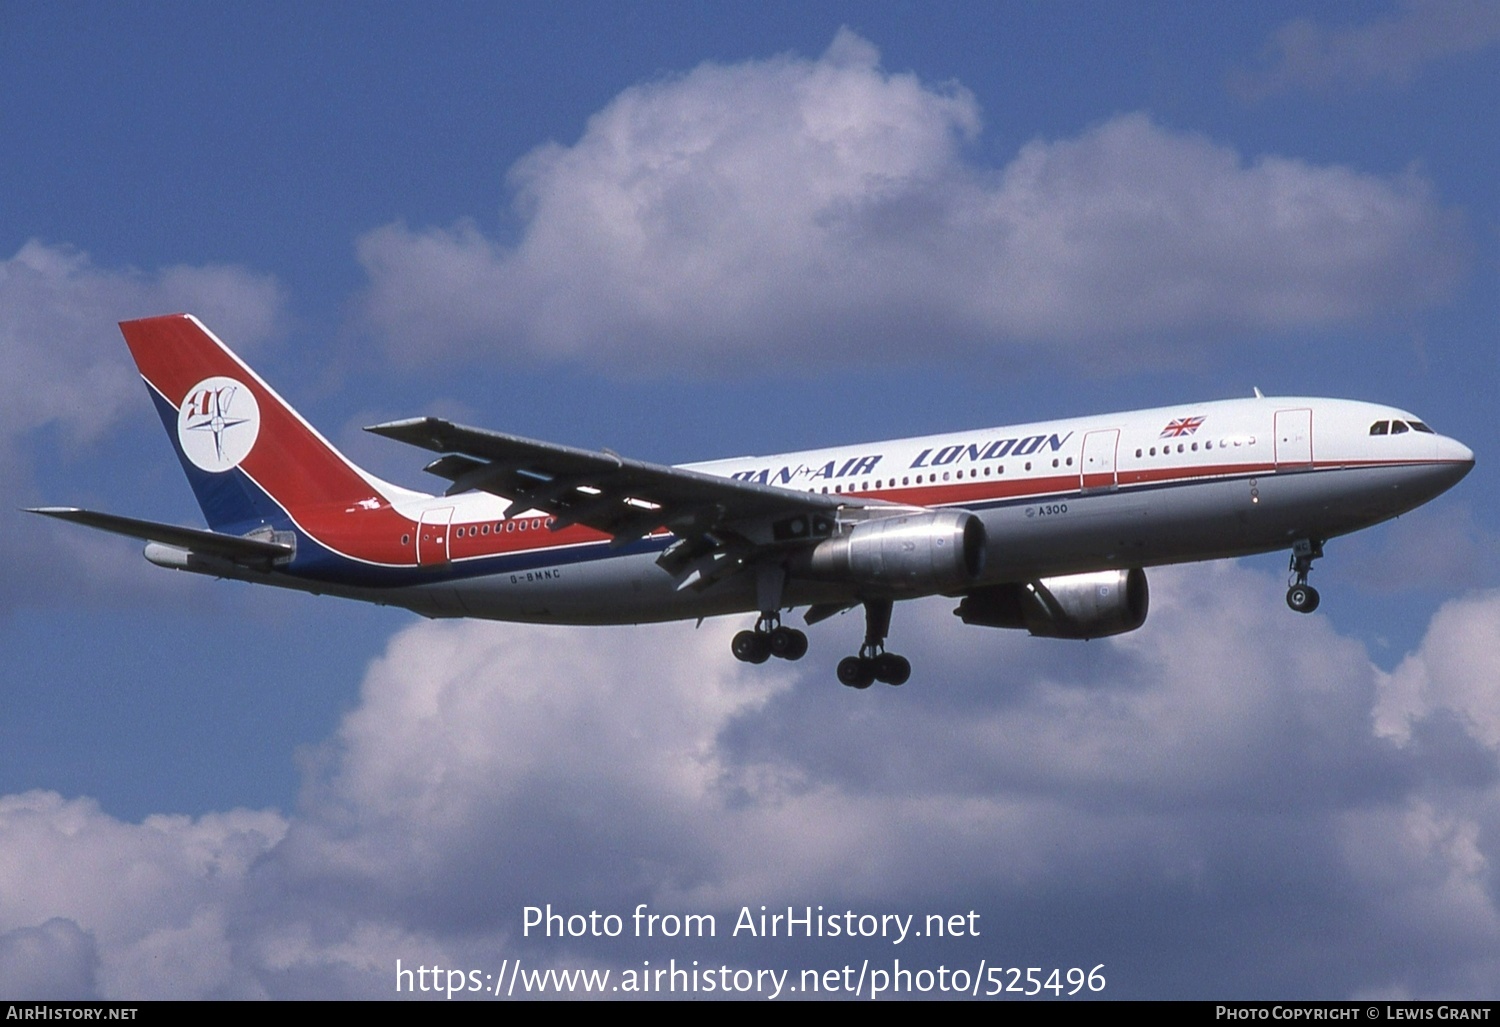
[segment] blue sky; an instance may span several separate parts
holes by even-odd
[[[916,948],[912,960],[1109,966],[1110,996],[1495,997],[1500,973],[1500,698],[1496,698],[1500,592],[1492,454],[1500,258],[1500,5],[1412,0],[1385,4],[961,4],[175,5],[0,6],[0,336],[0,484],[6,508],[59,502],[201,524],[114,325],[122,318],[194,310],[347,453],[383,476],[422,488],[421,459],[359,427],[421,412],[668,463],[1274,391],[1363,398],[1407,407],[1477,451],[1476,472],[1429,508],[1329,547],[1314,576],[1325,602],[1311,619],[1284,609],[1281,556],[1152,572],[1153,615],[1138,634],[1080,645],[959,626],[941,599],[898,608],[892,642],[919,667],[908,687],[856,695],[833,682],[833,665],[858,639],[850,617],[816,627],[804,662],[747,669],[726,652],[738,621],[602,630],[424,623],[407,614],[169,574],[145,564],[132,544],[13,513],[0,515],[0,993],[121,996],[390,995],[396,961],[488,968],[503,958],[629,968],[650,957],[820,968],[892,952],[874,944],[558,942],[518,936],[525,904],[627,912],[638,903],[729,917],[744,904],[983,914],[983,939]]]

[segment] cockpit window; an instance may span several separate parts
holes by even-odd
[[[1392,423],[1391,434],[1396,434],[1405,433],[1410,430],[1405,422],[1398,420],[1393,420]]]
[[[1373,436],[1380,435],[1385,435],[1389,433],[1389,422],[1383,420],[1372,423],[1368,433]]]
[[[1435,434],[1433,430],[1423,422],[1415,421],[1410,421],[1410,426],[1413,430],[1424,433]]]

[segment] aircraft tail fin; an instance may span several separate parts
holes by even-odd
[[[211,529],[240,534],[266,524],[281,529],[311,513],[388,502],[403,490],[373,477],[350,462],[194,316],[179,314],[122,322],[121,329]]]

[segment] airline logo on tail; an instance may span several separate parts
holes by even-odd
[[[248,456],[258,437],[260,422],[259,406],[252,391],[237,380],[223,375],[203,379],[189,390],[179,409],[177,431],[182,450],[194,465],[207,472],[223,472],[235,467]]]

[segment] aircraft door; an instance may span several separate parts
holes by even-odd
[[[450,524],[453,511],[452,506],[423,511],[417,532],[417,562],[419,566],[426,567],[440,566],[449,562],[449,544]]]
[[[1083,490],[1113,489],[1118,485],[1116,461],[1120,429],[1088,431],[1084,436],[1080,474],[1080,485]]]
[[[1312,441],[1312,410],[1308,408],[1276,411],[1274,428],[1275,462],[1278,469],[1285,467],[1307,466],[1313,462]]]

